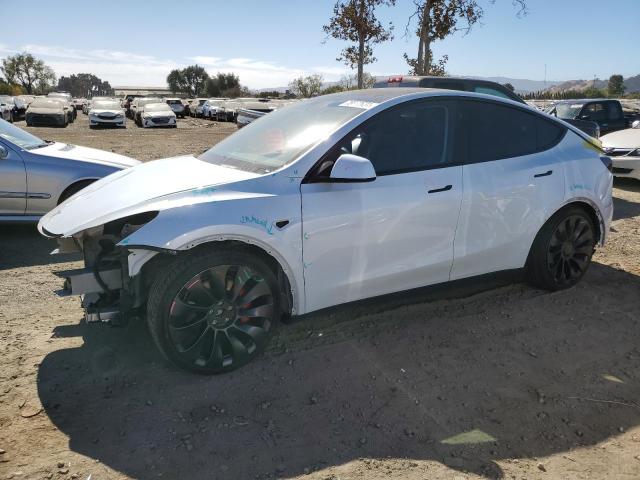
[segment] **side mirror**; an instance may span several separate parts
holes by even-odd
[[[353,182],[367,182],[376,180],[376,172],[371,162],[366,158],[351,154],[342,154],[336,161],[331,170],[330,176],[331,182],[342,182],[346,183]]]
[[[631,128],[636,129],[640,129],[640,120],[634,120],[636,121],[632,122]]]
[[[2,160],[8,157],[8,151],[4,146],[0,145],[0,160]]]

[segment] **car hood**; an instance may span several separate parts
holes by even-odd
[[[145,117],[168,117],[175,116],[175,113],[172,111],[168,111],[164,110],[166,111],[145,111],[141,114]]]
[[[47,146],[35,149],[29,151],[30,154],[47,156],[66,159],[93,163],[121,168],[131,167],[139,164],[139,161],[128,157],[107,151],[57,142],[54,142]]]
[[[602,141],[604,148],[636,148],[640,147],[640,129],[629,128],[624,130],[617,131],[603,136],[599,139]]]
[[[165,201],[168,196],[186,192],[181,201],[189,203],[207,200],[207,195],[214,191],[213,187],[258,177],[258,174],[218,166],[199,160],[192,156],[183,156],[152,161],[115,173],[95,182],[61,204],[44,216],[37,225],[40,232],[47,236],[68,236],[127,216],[176,206],[176,203]]]

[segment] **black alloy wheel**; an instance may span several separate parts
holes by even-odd
[[[174,363],[183,368],[198,373],[223,373],[247,364],[262,352],[268,343],[275,328],[280,312],[276,279],[272,272],[260,259],[245,253],[224,256],[214,253],[195,255],[195,259],[178,264],[177,268],[154,284],[149,300],[148,319],[151,332],[160,350]]]
[[[561,285],[574,283],[584,275],[589,265],[594,246],[594,234],[592,226],[583,216],[570,215],[558,224],[552,235],[548,246],[547,257],[547,268],[554,281]]]

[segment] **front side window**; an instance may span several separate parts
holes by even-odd
[[[377,176],[391,175],[435,168],[450,166],[448,144],[452,136],[450,121],[452,109],[451,102],[443,100],[406,103],[381,112],[357,127],[339,142],[322,161],[315,174],[316,179],[327,179],[334,163],[341,154],[349,153],[366,158],[373,164]]]

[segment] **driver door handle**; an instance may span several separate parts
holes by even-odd
[[[448,191],[452,189],[452,185],[448,185],[446,186],[441,188],[429,190],[428,191],[429,194],[434,193],[436,193]]]
[[[534,178],[544,177],[545,176],[549,176],[554,172],[551,170],[546,171],[548,172],[536,174],[535,173]]]

